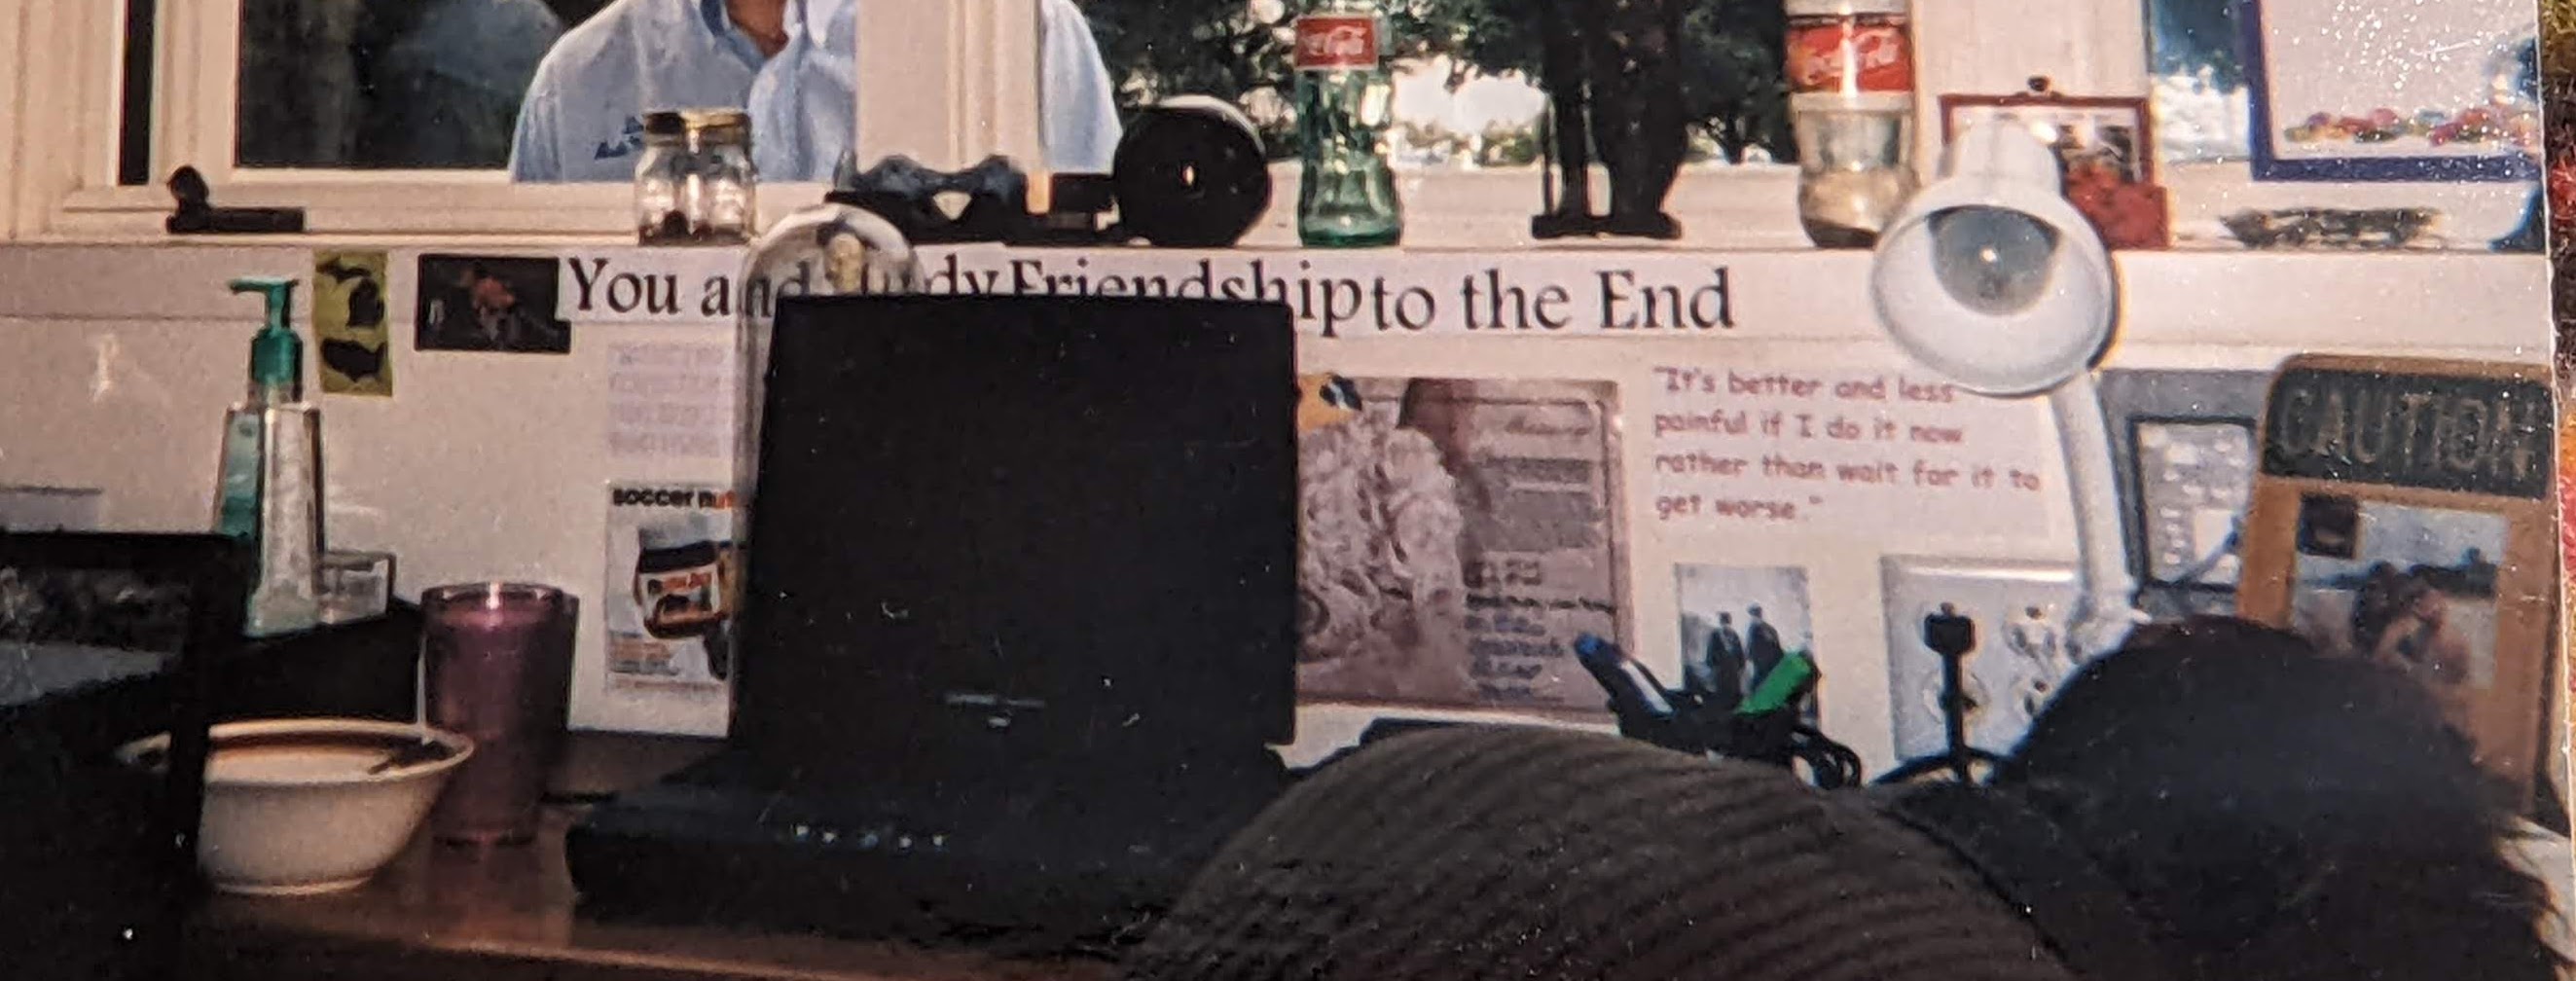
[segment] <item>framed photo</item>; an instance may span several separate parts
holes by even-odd
[[[1478,379],[1324,374],[1302,378],[1299,437],[1301,521],[1299,697],[1308,702],[1508,710],[1593,719],[1608,710],[1603,689],[1565,653],[1586,633],[1633,643],[1627,592],[1618,388],[1610,382],[1581,379]],[[1803,591],[1793,604],[1784,585],[1773,600],[1775,616],[1804,615]]]
[[[418,264],[416,315],[416,349],[423,351],[470,351],[534,354],[569,354],[571,347],[571,325],[556,316],[560,260],[548,257],[423,255]]]
[[[2539,788],[2548,784],[2556,556],[2554,463],[2557,455],[2549,370],[2545,365],[2305,355],[2284,362],[2267,399],[2245,542],[2238,608],[2245,617],[2298,632],[2329,653],[2377,661],[2419,680],[2471,743],[2483,767],[2513,785]]]
[[[2066,197],[2093,222],[2108,247],[2116,249],[2161,248],[2168,244],[2169,206],[2167,195],[2158,183],[2153,128],[2145,97],[2072,97],[2049,92],[2043,82],[2035,82],[2033,92],[2004,96],[1949,94],[1940,97],[1944,146],[1974,126],[2002,123],[2024,126],[2058,153]]]
[[[2146,98],[2077,97],[2040,93],[2027,93],[2002,96],[1951,94],[1940,97],[1945,146],[1971,126],[2007,120],[2028,124],[2035,136],[2057,149],[2070,174],[2081,168],[2098,169],[2124,183],[2153,183],[2155,154]]]
[[[2259,420],[2272,374],[2271,370],[2113,369],[2100,373],[2103,409],[2111,436],[2113,462],[2132,574],[2138,579],[2137,605],[2156,619],[2175,620],[2198,614],[2233,615],[2243,574],[2242,528],[2255,470]]]
[[[2249,140],[2254,178],[2266,181],[2527,181],[2540,174],[2535,156],[2543,132],[2538,102],[2537,27],[2529,0],[2337,0],[2234,0],[2248,86]]]
[[[2242,575],[2239,526],[2249,499],[2256,423],[2250,419],[2174,417],[2132,419],[2128,436],[2136,456],[2133,465],[2144,549],[2137,557],[2143,584],[2156,587],[2232,591]]]

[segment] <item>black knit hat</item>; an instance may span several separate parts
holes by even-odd
[[[2293,636],[2235,621],[2201,621],[2147,632],[2072,678],[1992,784],[1821,792],[1776,768],[1698,758],[1604,735],[1549,729],[1466,728],[1405,736],[1359,752],[1310,776],[1234,839],[1128,961],[1128,981],[1956,981],[2165,978],[2186,981],[2452,977],[2526,981],[2552,978],[2560,964],[2539,936],[2546,893],[2504,855],[2501,813],[2481,802],[2473,758],[2417,687],[2363,662],[2322,659]]]
[[[1474,979],[1977,981],[2061,981],[2071,978],[2033,928],[1944,847],[1882,813],[1860,794],[1824,795],[1775,767],[1707,761],[1612,737],[1567,731],[1480,729],[1429,732],[1392,741],[1319,771],[1236,838],[1130,962],[1131,981],[1440,981]]]

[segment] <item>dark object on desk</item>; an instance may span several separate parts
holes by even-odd
[[[1308,778],[1235,839],[1128,963],[1129,981],[1412,981],[1503,977],[1745,981],[1861,976],[1878,981],[2168,981],[2300,977],[2456,977],[2547,981],[2558,968],[2542,933],[2548,892],[2518,866],[2510,813],[2488,798],[2481,768],[2420,684],[2378,665],[2321,654],[2298,637],[2238,620],[2203,619],[2140,629],[2123,650],[2081,668],[1989,784],[1940,783],[1819,793],[1769,768],[1697,759],[1598,735],[1557,730],[1465,729],[1392,739]]]
[[[1012,242],[1030,233],[1027,176],[1011,161],[995,154],[971,167],[957,172],[940,172],[903,155],[885,158],[864,172],[843,175],[826,200],[867,210],[887,219],[914,245],[972,242]],[[941,198],[963,199],[963,206],[952,216],[942,207]]]
[[[180,919],[196,895],[195,846],[211,712],[208,680],[237,657],[253,560],[247,549],[224,536],[0,533],[0,801],[0,856],[7,857],[9,885],[0,889],[0,942],[11,977],[159,980],[176,976]],[[173,732],[175,765],[158,778],[116,764],[112,752],[131,739]]]
[[[1758,762],[1783,768],[1805,763],[1807,779],[1825,790],[1860,784],[1863,765],[1857,754],[1804,722],[1800,715],[1815,689],[1817,674],[1779,672],[1782,683],[1779,693],[1759,690],[1733,708],[1723,708],[1697,693],[1670,689],[1616,645],[1588,634],[1578,638],[1575,649],[1579,662],[1605,690],[1623,736],[1682,753]],[[1782,664],[1808,664],[1803,651]]]
[[[1238,242],[1266,214],[1272,198],[1272,180],[1257,129],[1239,110],[1217,99],[1183,95],[1146,108],[1128,125],[1114,155],[1111,174],[1050,174],[1044,213],[1031,214],[1029,176],[1015,163],[997,154],[958,172],[939,172],[904,156],[888,157],[861,173],[847,157],[826,200],[864,209],[887,219],[914,245],[967,242],[997,242],[1023,246],[1094,246],[1142,241],[1165,248],[1227,248]],[[963,199],[953,216],[940,201]]]
[[[1544,212],[1532,218],[1531,233],[1537,239],[1609,235],[1671,240],[1680,236],[1681,226],[1662,209],[1688,151],[1687,122],[1683,108],[1680,57],[1683,4],[1676,0],[1538,0],[1541,47],[1540,81],[1550,100],[1547,131],[1542,142]],[[1590,150],[1597,148],[1609,177],[1611,205],[1607,215],[1594,215],[1589,188]]]
[[[1113,226],[1104,230],[1103,222],[1117,207],[1116,188],[1110,175],[1058,173],[1049,177],[1048,210],[1029,216],[1027,229],[1012,240],[1011,244],[1026,246],[1080,246],[1124,242]]]
[[[1112,966],[1090,957],[1003,958],[986,949],[926,946],[698,924],[615,922],[580,914],[564,859],[564,837],[575,810],[551,807],[533,846],[489,852],[440,846],[423,835],[364,887],[319,901],[223,895],[210,896],[188,923],[190,981],[843,981],[1107,981]],[[670,772],[677,741],[664,737],[577,733],[562,779],[577,785],[635,787]]]
[[[1210,301],[911,297],[798,297],[782,304],[769,366],[757,495],[751,511],[732,747],[674,780],[602,805],[568,840],[574,876],[594,912],[769,924],[850,934],[966,939],[1040,949],[1110,941],[1168,901],[1223,839],[1271,799],[1287,778],[1270,746],[1294,738],[1296,517],[1293,330],[1284,306]]]
[[[382,616],[344,624],[322,626],[301,633],[246,642],[244,655],[212,681],[216,722],[265,718],[328,717],[405,721],[414,718],[421,617],[418,607],[398,601]]]
[[[1128,125],[1114,156],[1113,174],[1120,233],[1166,248],[1229,248],[1238,242],[1269,210],[1274,190],[1264,148],[1254,124],[1231,104],[1201,96],[1180,96],[1144,110]]]
[[[2240,242],[2255,249],[2310,248],[2389,250],[2413,247],[2426,237],[2441,216],[2437,210],[2426,208],[2342,209],[2296,208],[2267,210],[2246,209],[2221,217],[2221,224]]]
[[[295,234],[305,231],[305,212],[299,208],[217,207],[210,202],[210,189],[202,174],[191,166],[181,166],[173,172],[166,185],[176,200],[175,212],[165,221],[165,230],[174,234]]]

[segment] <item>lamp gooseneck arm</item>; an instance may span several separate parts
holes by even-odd
[[[2058,431],[2069,480],[2078,552],[2079,595],[2067,639],[2083,661],[2117,651],[2134,628],[2148,619],[2134,604],[2136,582],[2129,567],[2118,509],[2119,499],[2107,425],[2093,374],[2087,370],[2049,392],[2047,399]]]

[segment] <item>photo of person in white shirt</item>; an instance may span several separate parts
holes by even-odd
[[[751,114],[753,159],[762,180],[823,181],[854,145],[856,112],[856,32],[862,27],[861,0],[616,0],[557,41],[537,69],[520,109],[509,167],[514,182],[610,182],[630,180],[643,142],[642,117],[650,111],[739,107]],[[1073,0],[1040,0],[1040,100],[1046,169],[1105,174],[1122,131],[1112,97],[1113,84],[1086,19]]]

